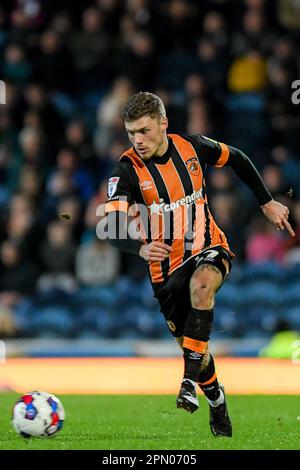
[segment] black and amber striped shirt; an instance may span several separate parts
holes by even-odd
[[[161,282],[191,257],[197,255],[203,248],[218,245],[229,248],[226,238],[215,222],[210,212],[208,204],[204,177],[203,173],[207,164],[221,168],[227,161],[229,156],[229,149],[227,145],[219,143],[200,135],[186,137],[170,133],[168,150],[162,157],[154,157],[148,161],[143,161],[132,147],[124,153],[114,170],[110,182],[109,196],[106,207],[106,212],[119,211],[128,211],[129,206],[134,203],[140,203],[146,205],[149,212],[150,227],[144,237],[146,241],[157,240],[162,241],[172,246],[173,250],[168,258],[162,262],[150,262],[149,267],[152,283]]]
[[[156,240],[164,242],[172,246],[172,251],[169,257],[161,262],[149,262],[149,270],[152,283],[156,283],[164,281],[190,258],[195,256],[205,248],[220,245],[229,250],[228,244],[225,236],[214,220],[209,209],[204,176],[205,166],[209,165],[219,167],[230,164],[239,177],[243,180],[256,195],[261,205],[272,199],[248,157],[238,150],[201,135],[185,136],[174,134],[168,134],[169,144],[167,152],[162,156],[154,157],[144,162],[135,151],[133,147],[124,152],[116,166],[109,181],[108,198],[106,209],[107,213],[118,211],[127,212],[134,203],[141,204],[147,207],[149,223],[143,237],[144,241]]]

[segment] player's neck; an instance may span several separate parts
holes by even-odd
[[[169,143],[168,138],[166,133],[165,135],[162,143],[158,149],[158,150],[155,156],[157,157],[161,157],[162,156],[166,153],[168,149]]]

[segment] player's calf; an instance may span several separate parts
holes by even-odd
[[[184,365],[184,379],[189,379],[198,383],[199,377],[200,367],[206,352],[211,330],[213,319],[213,310],[206,310],[200,311],[196,309],[192,308],[187,319],[184,331],[183,347]]]

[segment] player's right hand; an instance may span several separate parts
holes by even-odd
[[[161,262],[169,256],[172,251],[172,247],[162,242],[156,241],[150,242],[152,243],[142,245],[140,249],[139,254],[144,260],[149,261],[157,261]]]

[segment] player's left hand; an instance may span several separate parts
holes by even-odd
[[[287,229],[290,235],[293,237],[296,235],[288,221],[289,211],[288,207],[275,200],[272,200],[267,203],[261,206],[261,208],[265,216],[273,223],[277,226],[277,230],[281,230]]]

